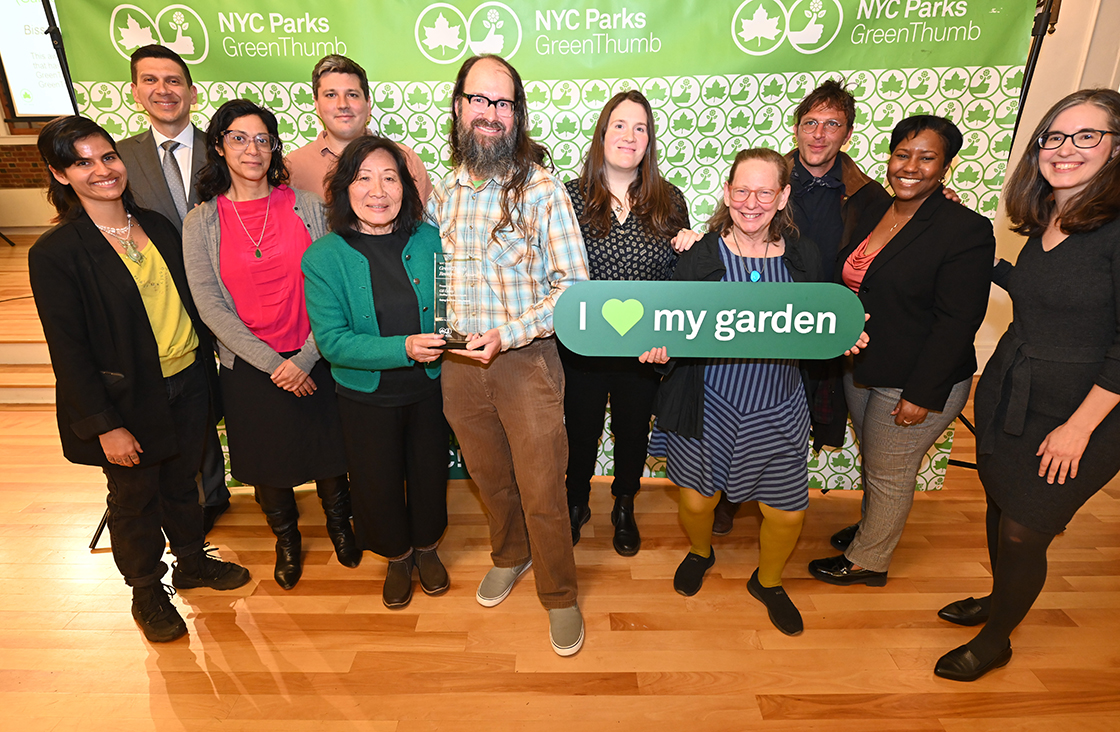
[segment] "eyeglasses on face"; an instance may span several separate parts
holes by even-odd
[[[743,202],[747,201],[751,194],[754,194],[759,204],[769,204],[775,201],[778,194],[778,192],[772,189],[761,189],[733,188],[729,191],[732,201],[737,202]]]
[[[822,122],[815,119],[804,119],[799,124],[799,128],[806,133],[816,133],[819,129],[830,135],[835,134],[846,128],[846,124],[834,119],[829,119]]]
[[[251,135],[247,132],[236,130],[227,130],[222,133],[226,143],[232,150],[239,151],[245,150],[251,144],[255,144],[259,150],[274,152],[279,150],[281,142],[278,137],[266,133],[255,135]]]
[[[1072,140],[1074,146],[1081,149],[1090,149],[1098,146],[1106,135],[1117,134],[1111,131],[1090,129],[1085,129],[1068,134],[1052,131],[1040,135],[1037,141],[1040,148],[1050,150],[1060,148],[1064,143],[1066,139]]]
[[[483,95],[463,93],[462,96],[467,102],[471,110],[480,114],[484,114],[490,106],[494,107],[498,116],[507,118],[513,116],[515,108],[515,103],[513,100],[503,99],[493,100]]]

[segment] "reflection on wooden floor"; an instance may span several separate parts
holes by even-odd
[[[61,456],[52,409],[43,406],[0,409],[0,728],[13,731],[252,730],[412,732],[474,730],[833,730],[859,732],[886,730],[1120,730],[1120,486],[1112,485],[1093,498],[1050,550],[1050,577],[1038,604],[1012,639],[1015,655],[1010,666],[968,686],[933,677],[935,658],[971,637],[972,631],[939,621],[934,612],[948,601],[988,591],[990,578],[983,534],[983,496],[974,472],[951,467],[944,492],[919,495],[885,588],[837,588],[808,579],[806,562],[832,553],[826,537],[858,516],[858,494],[813,494],[804,533],[785,575],[785,585],[805,617],[806,632],[795,639],[779,634],[744,586],[757,561],[758,512],[745,507],[731,536],[715,539],[719,558],[698,596],[684,599],[672,590],[670,577],[688,547],[676,517],[676,490],[665,481],[647,480],[636,502],[644,545],[636,558],[620,558],[611,548],[609,483],[597,480],[592,497],[593,516],[575,553],[588,640],[578,656],[562,660],[549,649],[546,615],[535,598],[530,575],[501,606],[485,610],[473,599],[477,584],[489,566],[487,531],[476,488],[467,481],[449,487],[451,525],[440,549],[453,580],[450,593],[433,599],[418,592],[407,610],[388,611],[379,598],[386,563],[367,553],[360,568],[345,569],[334,558],[313,489],[299,492],[306,570],[296,589],[285,593],[271,580],[273,539],[247,489],[235,489],[233,506],[209,536],[225,557],[248,565],[255,579],[235,592],[187,591],[175,598],[191,629],[188,638],[162,646],[146,644],[129,615],[129,597],[106,546],[92,553],[86,547],[104,507],[104,482],[98,470],[66,464]],[[19,257],[26,294],[26,242],[0,256],[0,300],[19,295]],[[29,300],[0,304],[0,332],[15,321],[21,334],[34,331]],[[960,435],[953,456],[970,460],[973,443]]]

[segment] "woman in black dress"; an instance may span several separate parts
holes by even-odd
[[[597,280],[669,280],[678,259],[669,239],[689,225],[687,204],[681,191],[660,176],[657,165],[657,145],[650,106],[643,94],[634,90],[615,95],[602,109],[580,178],[566,184],[587,250],[590,279]],[[565,372],[565,418],[569,450],[566,482],[573,543],[579,542],[581,527],[590,519],[589,495],[608,398],[611,406],[611,429],[614,439],[613,520],[613,547],[621,556],[632,556],[640,550],[640,536],[634,515],[634,500],[646,460],[652,409],[660,378],[651,365],[639,363],[631,358],[591,358],[576,354],[559,346]]]
[[[992,278],[1011,294],[1014,318],[985,369],[976,390],[975,409],[978,432],[978,469],[988,500],[986,525],[993,580],[990,596],[956,601],[938,612],[943,619],[965,626],[987,623],[974,639],[943,656],[936,665],[936,676],[969,682],[1007,663],[1011,657],[1010,634],[1024,618],[1043,588],[1047,571],[1047,548],[1079,508],[1120,470],[1120,413],[1113,409],[1120,401],[1120,164],[1120,94],[1110,89],[1079,90],[1054,105],[1035,130],[1030,147],[1004,189],[1014,231],[1029,236],[1014,266],[1000,259]]]

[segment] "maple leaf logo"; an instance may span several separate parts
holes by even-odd
[[[755,11],[751,19],[741,19],[741,30],[737,35],[746,43],[757,39],[759,49],[762,45],[762,39],[773,40],[779,35],[778,17],[771,18],[764,7],[760,5]]]
[[[424,27],[425,38],[423,42],[433,52],[438,46],[445,57],[447,49],[457,50],[462,42],[460,35],[461,25],[451,26],[441,11],[432,28]]]
[[[127,15],[126,27],[117,29],[121,36],[120,41],[122,47],[127,50],[156,43],[152,33],[151,27],[145,26],[142,27],[131,14]]]

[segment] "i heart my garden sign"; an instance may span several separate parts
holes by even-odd
[[[582,281],[565,290],[557,300],[553,323],[558,337],[571,350],[585,356],[637,356],[653,347],[667,347],[669,357],[827,359],[841,354],[855,343],[864,327],[864,310],[858,297],[844,286],[828,283],[778,283]]]

